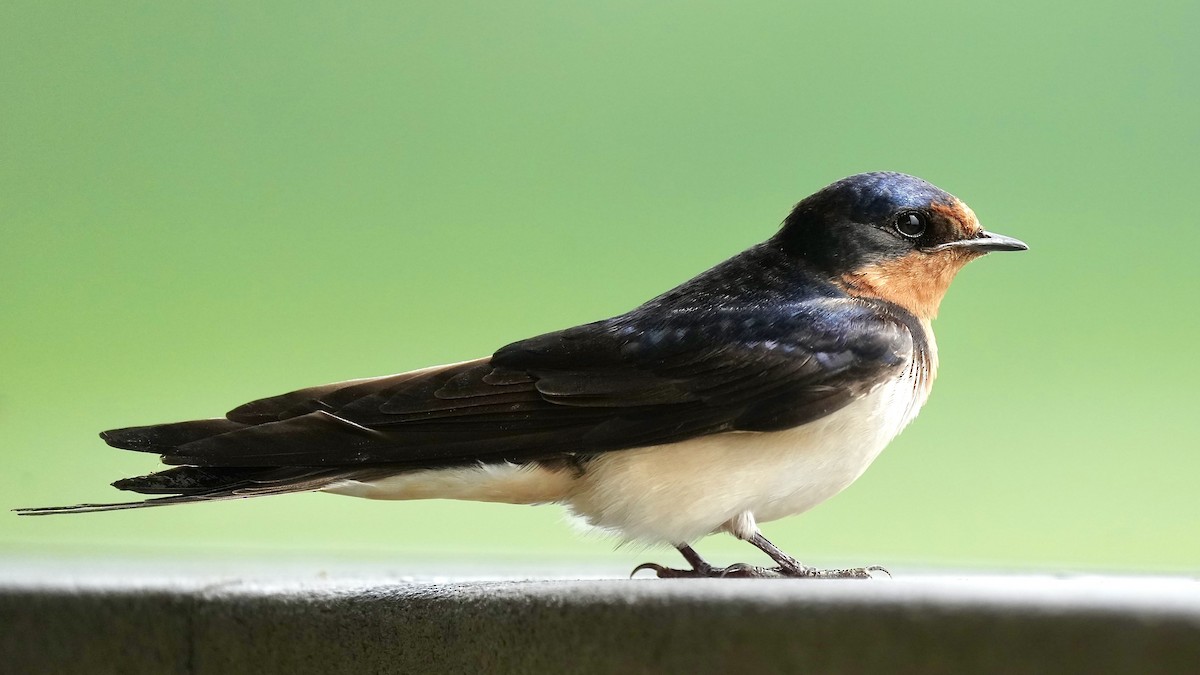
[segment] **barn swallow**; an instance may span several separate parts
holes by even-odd
[[[921,179],[896,172],[854,174],[798,202],[774,236],[625,314],[515,342],[484,358],[397,374],[314,387],[250,402],[218,418],[104,431],[100,436],[112,447],[158,454],[170,469],[114,482],[118,489],[159,497],[133,502],[17,510],[24,515],[91,512],[314,491],[377,499],[452,499],[523,504],[558,503],[589,525],[629,541],[676,546],[691,567],[682,570],[646,563],[659,577],[868,577],[873,568],[817,570],[784,553],[762,535],[757,524],[804,512],[848,487],[923,407],[937,372],[937,350],[931,323],[954,276],[966,263],[988,252],[1027,250],[1024,242],[986,231],[963,201]],[[712,567],[691,548],[692,542],[715,532],[726,532],[759,548],[774,560],[776,567]]]

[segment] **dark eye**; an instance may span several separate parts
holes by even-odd
[[[927,222],[925,216],[918,212],[906,212],[899,215],[896,220],[895,225],[896,230],[902,235],[908,238],[918,238],[926,232]]]

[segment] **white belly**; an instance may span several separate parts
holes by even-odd
[[[876,388],[870,394],[817,421],[790,430],[775,432],[734,432],[712,435],[672,444],[606,453],[588,461],[581,475],[569,469],[554,470],[533,465],[502,464],[413,471],[366,482],[344,481],[323,491],[376,499],[419,499],[438,498],[515,503],[560,503],[589,525],[633,542],[684,544],[725,528],[743,537],[756,521],[768,521],[803,512],[838,493],[859,477],[893,437],[915,416],[928,394],[927,382],[918,381],[910,369],[904,376]]]
[[[888,443],[914,417],[927,396],[927,388],[908,376],[877,387],[871,394],[822,419],[797,428],[778,432],[733,432],[694,439],[680,443],[605,454],[589,462],[586,473],[577,480],[564,503],[587,523],[627,539],[646,542],[688,543],[710,533],[801,513],[840,492],[858,478]]]

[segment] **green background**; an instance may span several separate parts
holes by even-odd
[[[0,447],[0,507],[117,500],[107,482],[155,469],[154,457],[108,449],[95,435],[100,429],[218,415],[243,401],[304,386],[476,357],[525,336],[619,313],[772,234],[792,203],[845,174],[886,168],[921,175],[970,202],[987,228],[1027,240],[1031,252],[988,256],[961,273],[937,320],[942,374],[923,414],[851,489],[806,515],[765,526],[766,534],[800,557],[823,563],[1199,571],[1200,490],[1197,226],[1200,132],[1200,3],[983,3],[457,2],[90,3],[8,0],[0,8]],[[316,494],[155,510],[35,519],[0,514],[0,551],[12,554],[343,556],[381,559],[535,557],[632,565],[648,555],[573,533],[557,507],[373,502]],[[726,536],[699,544],[718,563],[756,556]]]

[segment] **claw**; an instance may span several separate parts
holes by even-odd
[[[640,571],[648,569],[653,570],[659,578],[663,578],[663,574],[668,569],[656,563],[648,562],[640,564],[631,571],[629,578],[632,578]]]
[[[641,564],[634,568],[630,575],[631,579],[638,572],[646,569],[653,570],[658,578],[662,579],[669,578],[702,578],[716,576],[711,569],[692,569],[688,570],[669,568],[652,562]]]

